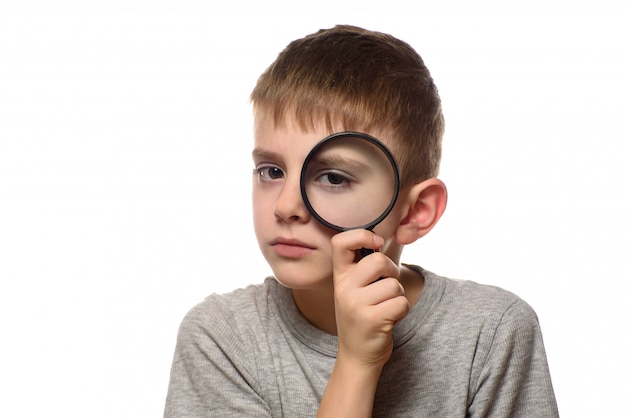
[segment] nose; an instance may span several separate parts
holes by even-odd
[[[304,204],[300,190],[299,179],[291,177],[286,180],[276,200],[274,211],[276,218],[284,222],[308,222],[310,215]]]

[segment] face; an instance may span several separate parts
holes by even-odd
[[[332,253],[330,239],[336,232],[325,227],[315,220],[308,211],[302,199],[300,188],[300,175],[303,163],[310,150],[322,139],[329,134],[326,129],[317,129],[304,132],[293,122],[277,128],[272,121],[258,115],[255,121],[255,143],[253,153],[254,169],[253,192],[253,209],[255,233],[261,250],[278,280],[290,289],[320,289],[332,286]],[[393,234],[393,222],[397,220],[393,213],[374,230],[380,235],[389,239]]]

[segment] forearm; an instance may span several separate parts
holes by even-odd
[[[370,366],[364,366],[338,356],[333,371],[329,380],[321,402],[317,417],[371,417],[376,389],[382,368]]]

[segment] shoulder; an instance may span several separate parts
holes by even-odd
[[[471,334],[465,334],[473,343],[469,392],[472,396],[470,408],[476,415],[487,415],[489,410],[494,416],[558,416],[539,320],[533,308],[525,301],[514,293],[494,286],[484,285],[469,281],[460,281],[445,279],[447,291],[442,299],[453,301],[464,313],[456,310],[455,318],[458,335],[463,335],[464,330],[468,330]]]
[[[471,281],[449,279],[424,271],[426,285],[430,281],[431,290],[430,297],[439,299],[431,311],[436,328],[445,330],[446,335],[445,342],[452,345],[457,359],[465,353],[469,357],[464,360],[470,365],[469,392],[472,397],[470,409],[478,415],[486,415],[488,410],[497,416],[509,416],[511,411],[516,411],[522,416],[558,416],[539,321],[534,309],[525,301],[514,293],[495,286],[481,284]]]
[[[473,281],[453,279],[444,277],[418,267],[411,266],[420,272],[424,278],[424,289],[415,307],[415,317],[420,319],[414,325],[429,328],[437,335],[455,335],[459,340],[469,341],[473,340],[484,346],[489,346],[493,340],[499,336],[503,338],[517,334],[540,334],[537,315],[531,306],[516,294],[499,287],[477,283]]]
[[[196,305],[186,314],[180,325],[178,339],[196,344],[201,340],[217,341],[221,344],[234,345],[245,343],[244,339],[251,338],[250,333],[254,333],[270,317],[275,309],[276,300],[280,298],[279,286],[273,279],[266,279],[264,283],[247,287],[223,294],[212,294]]]
[[[533,352],[540,353],[543,357],[543,344],[539,320],[535,311],[527,302],[515,294],[499,287],[477,283],[472,281],[450,279],[425,271],[424,275],[426,283],[431,282],[431,296],[439,299],[432,311],[432,315],[436,322],[443,323],[459,336],[463,336],[468,340],[476,341],[474,362],[486,361],[497,353],[504,355],[514,353]]]
[[[246,411],[246,416],[266,416],[269,407],[263,396],[264,378],[259,373],[266,363],[265,358],[269,346],[264,341],[264,329],[273,309],[275,294],[280,291],[269,279],[264,284],[252,286],[225,294],[212,294],[190,310],[183,319],[180,326],[171,370],[165,416],[230,416],[232,411]]]
[[[235,371],[249,381],[256,381],[257,367],[255,356],[260,351],[259,343],[264,340],[265,327],[273,315],[274,295],[278,290],[273,280],[267,279],[263,284],[253,285],[224,294],[212,294],[196,305],[185,315],[179,327],[175,352],[174,368],[182,370],[205,370],[209,363],[227,375],[229,370]],[[178,373],[184,375],[187,371]]]
[[[498,321],[504,317],[513,315],[513,316],[526,318],[532,320],[537,318],[535,311],[529,304],[517,295],[500,287],[478,283],[474,281],[453,279],[440,276],[426,270],[422,270],[427,286],[432,289],[433,297],[438,298],[442,307],[466,316],[485,319],[490,318]]]
[[[456,314],[454,319],[459,326],[470,329],[474,328],[482,340],[491,350],[496,349],[501,345],[497,341],[510,341],[517,338],[524,345],[541,335],[538,317],[535,311],[527,302],[517,295],[509,291],[496,286],[482,284],[471,281],[440,279],[445,281],[445,287],[442,297],[442,306],[448,306]]]

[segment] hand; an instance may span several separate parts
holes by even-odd
[[[371,367],[381,370],[383,365],[388,361],[393,349],[392,331],[394,323],[405,317],[410,307],[402,286],[397,279],[400,273],[397,265],[381,252],[374,252],[355,263],[355,252],[362,248],[380,249],[384,242],[382,238],[368,230],[353,230],[334,235],[332,240],[335,307],[339,345],[338,360],[366,367]]]

